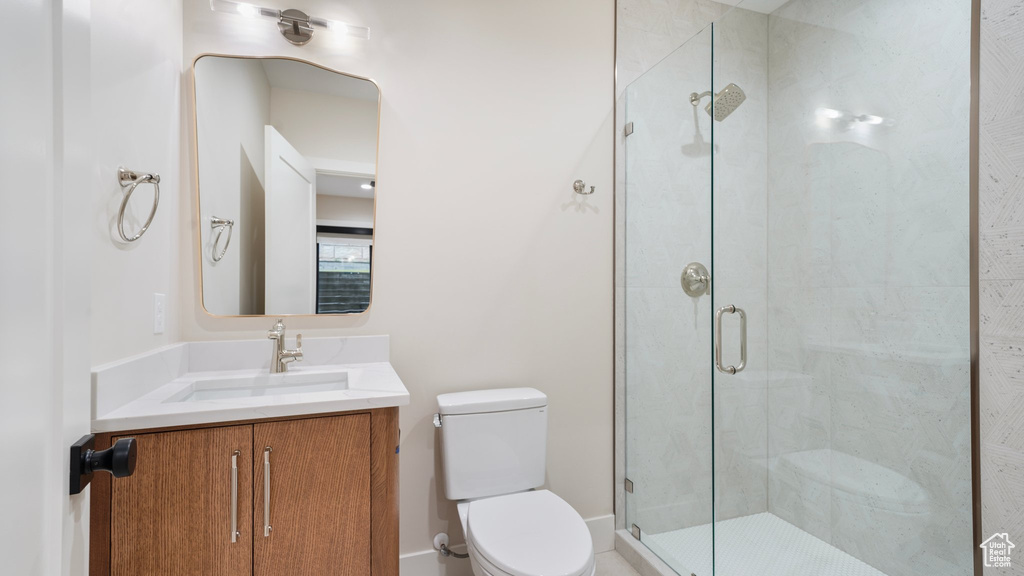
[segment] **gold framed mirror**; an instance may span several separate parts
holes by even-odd
[[[380,89],[374,81],[294,58],[204,54],[196,58],[192,67],[195,174],[201,301],[204,311],[215,316],[283,316],[329,314],[360,314],[368,311],[372,298],[380,106]]]

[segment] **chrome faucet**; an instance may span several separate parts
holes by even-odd
[[[268,333],[268,338],[273,341],[271,368],[270,369],[271,373],[279,373],[287,371],[289,363],[303,360],[302,343],[302,335],[298,334],[296,338],[296,349],[290,350],[286,349],[285,328],[283,321],[279,319],[272,329]]]

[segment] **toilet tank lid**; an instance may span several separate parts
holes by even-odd
[[[485,413],[525,409],[542,407],[547,405],[547,398],[545,394],[533,388],[506,388],[502,389],[482,390],[443,394],[437,397],[440,415],[449,415]]]

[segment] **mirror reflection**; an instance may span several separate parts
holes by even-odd
[[[194,65],[199,194],[199,223],[203,305],[211,315],[351,314],[367,310],[371,296],[379,106],[379,90],[373,82],[291,59],[202,56]]]

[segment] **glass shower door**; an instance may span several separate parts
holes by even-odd
[[[685,44],[626,89],[626,119],[634,131],[626,138],[625,269],[625,320],[627,528],[679,574],[711,575],[713,502],[712,399],[710,352],[713,314],[710,294],[700,288],[701,278],[711,266],[711,117],[690,103],[690,94],[711,90],[711,32],[709,28]],[[684,268],[695,262],[689,281],[699,293],[690,297],[682,287]]]
[[[937,0],[925,4],[869,0],[792,0],[769,14],[736,7],[713,24],[713,72],[712,307],[721,313],[721,367],[712,374],[714,476],[714,575],[810,576],[839,573],[860,576],[960,576],[973,573],[971,477],[969,225],[970,5],[958,0]],[[897,32],[912,29],[941,31],[942,44],[917,34]],[[739,309],[747,321],[745,339]]]
[[[734,8],[626,88],[626,153],[624,290],[626,409],[626,528],[682,576],[806,576],[839,573],[855,576],[961,576],[972,573],[969,227],[970,7],[959,0],[936,0],[927,5],[876,0],[791,0],[770,13]],[[942,51],[928,35],[892,34],[894,25],[944,31]]]
[[[769,466],[768,455],[769,430],[768,297],[768,122],[767,15],[735,8],[713,23],[713,92],[704,101],[713,117],[712,266],[712,299],[715,316],[712,388],[714,428],[714,575],[744,576],[768,574],[775,558],[800,555],[781,541],[776,545],[767,545],[779,530],[768,513]],[[827,572],[795,573],[774,576],[816,576]]]

